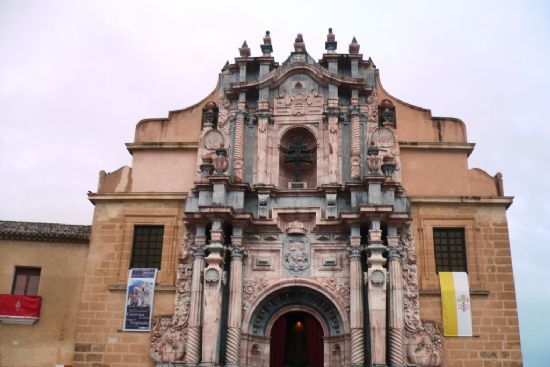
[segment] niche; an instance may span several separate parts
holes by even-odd
[[[396,118],[395,107],[391,101],[384,99],[379,106],[379,126],[389,127],[396,128]]]
[[[317,184],[316,180],[317,176],[317,158],[316,150],[317,146],[315,137],[310,131],[302,127],[297,127],[289,130],[282,136],[279,146],[279,186],[285,188],[297,189],[306,188],[315,188]]]

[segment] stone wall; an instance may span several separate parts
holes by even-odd
[[[446,204],[442,201],[438,204],[424,204],[416,202],[413,197],[413,227],[416,240],[420,282],[421,305],[420,310],[422,319],[442,321],[440,292],[433,251],[433,227],[465,227],[466,247],[471,296],[473,331],[474,337],[446,337],[444,343],[444,367],[486,366],[522,366],[522,361],[514,283],[505,207],[493,205],[464,205]]]
[[[177,259],[183,231],[183,201],[143,200],[141,201],[105,202],[100,201],[96,203],[90,249],[86,270],[82,298],[76,331],[77,332],[73,366],[152,366],[153,362],[149,356],[150,332],[123,332],[122,327],[125,302],[125,294],[133,235],[134,224],[155,224],[164,225],[164,236],[161,268],[158,272],[153,311],[155,315],[174,313],[175,278],[177,269]]]

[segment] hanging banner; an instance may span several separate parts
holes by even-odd
[[[439,272],[441,291],[444,336],[473,336],[472,329],[471,306],[468,279],[467,273],[463,272]]]
[[[123,329],[125,331],[150,331],[154,297],[154,291],[157,269],[155,268],[136,268],[130,269],[127,287],[125,311]]]

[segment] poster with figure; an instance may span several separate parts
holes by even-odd
[[[125,312],[123,326],[123,331],[150,331],[152,313],[154,296],[154,292],[157,268],[130,268],[126,296]]]

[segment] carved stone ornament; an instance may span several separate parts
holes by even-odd
[[[215,284],[219,282],[220,278],[220,273],[217,269],[213,268],[207,268],[204,273],[204,278],[205,282],[211,284]]]
[[[220,131],[216,129],[212,129],[205,133],[203,137],[203,147],[209,150],[214,150],[220,147],[224,146],[224,139],[223,135]]]
[[[176,277],[176,287],[175,310],[174,315],[162,315],[154,316],[152,320],[152,324],[149,354],[154,361],[158,363],[167,363],[182,362],[185,354],[185,343],[187,336],[187,329],[189,314],[192,273],[192,259],[191,254],[194,241],[194,236],[191,232],[186,231],[180,250],[178,261],[178,271]]]
[[[269,280],[266,278],[256,278],[244,281],[243,286],[243,310],[248,309],[253,302],[261,291],[269,285]]]
[[[324,100],[323,96],[317,93],[313,89],[309,93],[300,91],[292,93],[284,91],[282,96],[275,97],[274,102],[274,113],[278,115],[285,115],[302,116],[308,114],[318,114],[322,113],[323,104]],[[299,85],[297,90],[300,90]]]
[[[385,279],[385,274],[380,270],[376,270],[371,273],[370,280],[371,284],[376,287],[380,287],[383,286]]]
[[[377,89],[373,89],[370,96],[367,98],[368,118],[371,121],[378,121],[378,100],[376,90]]]
[[[307,237],[303,235],[289,235],[284,239],[283,250],[283,267],[294,273],[300,273],[309,268],[311,263],[310,258],[310,246]]]
[[[340,303],[349,313],[350,307],[350,290],[349,285],[340,279],[330,278],[324,278],[321,282],[322,286],[330,292]]]
[[[370,140],[377,146],[384,148],[391,148],[395,146],[395,136],[393,132],[389,129],[384,127],[379,127],[374,130]]]
[[[404,296],[403,300],[405,331],[404,339],[406,355],[407,366],[430,367],[436,367],[441,366],[443,358],[443,337],[441,324],[431,321],[425,321],[420,319],[419,306],[419,297],[416,259],[413,235],[409,228],[400,238],[400,243],[402,250],[401,260],[404,280]]]
[[[229,164],[227,156],[227,151],[224,147],[220,147],[215,150],[216,154],[213,158],[212,156],[213,166],[217,175],[223,175],[227,169]]]

